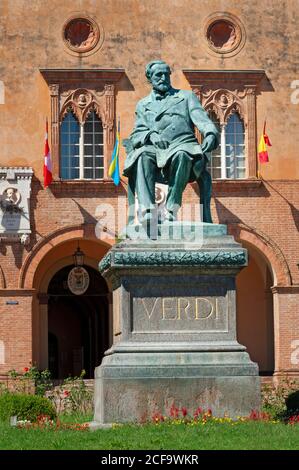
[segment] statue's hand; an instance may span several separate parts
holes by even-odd
[[[161,141],[160,139],[160,135],[156,132],[152,132],[150,136],[150,139],[153,144],[160,149],[164,149],[168,148],[169,144],[169,142],[167,141]]]
[[[211,134],[207,136],[204,138],[201,148],[202,146],[202,152],[204,153],[212,151],[215,147],[215,136]]]
[[[158,133],[156,132],[152,132],[150,135],[150,142],[151,140],[152,144],[157,145],[160,140],[160,137]]]

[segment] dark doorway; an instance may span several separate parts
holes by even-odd
[[[100,364],[105,351],[109,346],[109,329],[108,318],[109,314],[108,289],[104,278],[94,269],[88,266],[84,266],[89,275],[90,282],[87,291],[81,295],[75,295],[69,290],[67,282],[69,272],[75,266],[71,265],[63,268],[55,274],[49,285],[48,292],[49,297],[48,310],[49,356],[49,369],[54,379],[61,379],[71,376],[78,376],[84,368],[86,373],[84,378],[94,378],[94,368]]]

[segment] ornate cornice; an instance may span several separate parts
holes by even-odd
[[[69,86],[71,84],[75,84],[84,82],[88,88],[92,83],[97,89],[101,83],[110,83],[114,84],[120,80],[124,76],[125,72],[123,68],[118,69],[40,69],[40,72],[44,78],[48,85],[56,84],[64,86],[66,82]],[[74,88],[77,88],[76,84]]]
[[[183,69],[183,72],[186,77],[192,88],[198,86],[200,87],[204,85],[205,86],[216,82],[225,88],[227,88],[227,85],[233,86],[238,83],[238,90],[240,87],[240,85],[250,85],[254,87],[258,86],[262,80],[262,79],[266,77],[265,71],[261,69],[259,70],[195,70]]]
[[[200,266],[207,267],[226,266],[230,267],[235,266],[245,266],[247,262],[247,259],[245,250],[217,251],[171,251],[166,250],[154,251],[149,250],[147,251],[133,251],[119,252],[117,251],[108,253],[99,264],[99,268],[102,273],[112,266]]]
[[[104,90],[100,92],[95,92],[82,88],[77,89],[66,92],[61,95],[61,101],[60,122],[69,110],[71,110],[77,118],[80,123],[84,123],[86,119],[93,109],[104,124],[106,121],[106,117],[105,108],[101,102],[103,95],[104,97],[105,92]]]
[[[0,179],[2,180],[13,181],[26,179],[31,181],[33,174],[33,169],[30,167],[0,167]]]

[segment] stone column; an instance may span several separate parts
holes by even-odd
[[[108,171],[111,160],[112,153],[114,144],[114,128],[115,106],[115,86],[112,84],[107,84],[104,89],[105,91],[105,120],[103,121],[104,137],[104,179],[108,178]]]
[[[257,158],[256,151],[257,147],[256,136],[256,86],[252,85],[245,86],[247,98],[247,143],[246,147],[248,150],[248,178],[257,178]]]
[[[51,101],[51,146],[52,160],[53,170],[52,175],[53,173],[53,179],[55,180],[59,179],[60,175],[59,146],[59,133],[60,129],[59,116],[59,84],[51,84],[49,87],[50,91]]]

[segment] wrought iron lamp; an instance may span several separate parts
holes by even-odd
[[[79,243],[78,242],[78,246],[76,250],[73,255],[74,265],[77,266],[83,266],[84,262],[84,252],[80,250]]]

